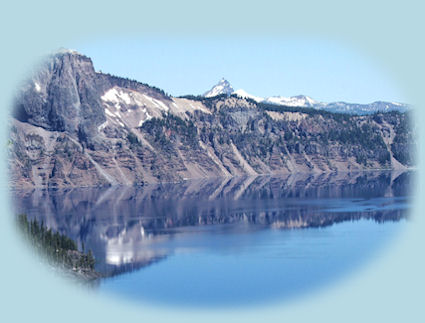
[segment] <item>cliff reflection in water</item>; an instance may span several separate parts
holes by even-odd
[[[250,177],[187,181],[179,184],[150,185],[143,187],[116,187],[18,191],[12,192],[16,213],[26,213],[30,219],[37,218],[51,228],[72,238],[87,250],[91,249],[97,261],[97,269],[108,276],[141,268],[181,250],[189,251],[199,248],[215,248],[209,245],[196,245],[186,239],[189,235],[219,233],[231,234],[268,229],[290,229],[328,226],[338,222],[371,219],[378,222],[399,220],[407,216],[409,189],[411,185],[412,173],[375,172],[349,174],[296,175],[280,177]],[[220,237],[216,236],[218,245]]]

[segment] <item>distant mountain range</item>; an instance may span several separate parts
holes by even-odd
[[[343,101],[326,103],[317,101],[308,96],[300,95],[288,97],[280,96],[275,96],[264,98],[250,94],[241,89],[235,91],[229,82],[223,78],[202,96],[207,97],[212,97],[220,95],[236,95],[242,98],[246,98],[251,99],[259,103],[265,103],[293,107],[302,107],[339,113],[357,114],[360,115],[371,114],[377,112],[395,111],[404,112],[411,108],[411,106],[407,104],[394,102],[376,101],[368,104],[348,103]]]
[[[400,113],[403,109],[391,112],[361,115],[332,113],[318,109],[315,101],[305,97],[259,99],[234,90],[225,79],[204,96],[173,97],[158,88],[133,80],[95,71],[91,58],[76,52],[64,50],[48,57],[35,73],[29,77],[17,93],[11,125],[9,148],[10,182],[13,187],[70,187],[116,185],[143,185],[147,183],[176,182],[186,179],[271,174],[320,173],[349,172],[377,169],[405,169],[413,165],[413,154],[416,138],[409,122],[409,113]],[[361,105],[342,104],[342,109],[360,110]],[[335,112],[340,103],[330,103],[326,107],[333,107]],[[374,103],[378,110],[387,103]]]

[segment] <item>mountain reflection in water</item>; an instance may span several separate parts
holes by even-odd
[[[83,188],[56,190],[42,190],[14,191],[12,196],[16,213],[26,213],[30,219],[35,217],[49,227],[72,238],[87,250],[92,250],[97,261],[97,270],[109,277],[147,266],[179,251],[187,252],[218,247],[227,248],[220,241],[222,235],[242,233],[261,230],[281,230],[330,226],[335,223],[365,219],[371,219],[378,222],[397,221],[407,216],[412,173],[408,172],[403,173],[385,172],[365,172],[361,173],[341,174],[297,175],[277,177],[267,176],[194,180],[176,184],[149,185],[142,187],[123,187]],[[217,246],[205,242],[194,243],[188,236],[207,234],[215,233]]]

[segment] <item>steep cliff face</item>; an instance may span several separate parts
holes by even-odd
[[[412,153],[414,141],[407,114],[394,112],[363,116],[351,116],[307,109],[263,104],[236,96],[174,98],[165,94],[162,90],[134,81],[96,72],[90,59],[78,53],[66,51],[50,57],[40,69],[22,88],[17,97],[11,129],[10,161],[11,185],[15,187],[45,187],[90,186],[121,184],[129,185],[208,177],[305,172],[327,172],[409,167],[413,164]]]

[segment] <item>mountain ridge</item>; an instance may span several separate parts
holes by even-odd
[[[175,182],[193,178],[221,177],[271,174],[347,172],[376,169],[404,169],[414,165],[413,156],[415,141],[407,113],[392,112],[361,116],[330,113],[326,111],[261,103],[232,94],[209,97],[171,97],[162,90],[143,83],[95,71],[91,59],[79,53],[67,51],[49,57],[36,73],[30,77],[18,92],[11,124],[9,152],[10,185],[15,188],[34,187],[48,188],[114,185],[143,185],[147,183]]]
[[[326,102],[322,102],[315,100],[309,96],[303,95],[289,96],[291,97],[279,96],[261,97],[250,94],[242,89],[231,91],[233,88],[229,82],[222,77],[221,81],[214,86],[202,96],[211,97],[219,95],[236,95],[243,98],[248,98],[260,103],[267,103],[285,106],[311,108],[339,113],[362,114],[370,114],[383,111],[397,111],[404,112],[412,108],[410,105],[404,103],[383,101],[379,100],[374,102],[361,104],[342,101]],[[223,81],[225,81],[226,89],[222,88]]]

